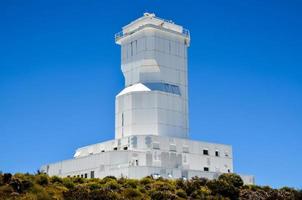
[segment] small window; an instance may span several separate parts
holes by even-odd
[[[153,149],[160,149],[160,144],[158,143],[153,143]]]
[[[128,150],[128,147],[125,147],[122,149],[127,150]]]
[[[228,157],[229,156],[228,152],[225,152],[225,157]]]
[[[148,148],[150,148],[152,143],[152,138],[150,136],[146,136],[148,137],[145,137],[145,143]]]
[[[114,149],[116,152],[117,148],[118,147],[114,147],[113,151]]]
[[[171,145],[170,143],[169,150],[175,152],[176,152],[176,145]]]
[[[215,156],[218,157],[219,157],[219,151],[217,149],[215,152]]]
[[[187,146],[183,146],[183,152],[185,153],[189,153],[189,147]]]
[[[228,169],[228,173],[230,173],[230,169]]]
[[[203,151],[203,155],[209,155],[209,153],[207,149],[204,149]]]
[[[86,172],[84,175],[84,178],[88,178],[88,174]]]
[[[83,178],[83,174],[81,174],[81,178]]]
[[[103,152],[105,152],[105,150],[100,151]]]
[[[209,171],[209,168],[208,167],[204,167],[204,171]]]
[[[94,171],[91,171],[90,174],[90,178],[94,178],[95,176],[94,175]]]
[[[134,136],[132,137],[131,138],[131,142],[132,148],[137,148],[137,138],[138,137]]]

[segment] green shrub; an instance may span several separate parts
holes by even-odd
[[[36,176],[36,183],[43,186],[48,185],[48,182],[49,184],[48,176],[44,174],[40,174]]]
[[[106,182],[106,185],[105,183],[104,188],[112,190],[116,190],[120,189],[121,186],[118,184],[116,180],[112,179],[110,181]]]
[[[174,192],[175,188],[171,183],[167,182],[159,181],[157,181],[152,184],[152,188],[158,191],[170,191]]]
[[[177,199],[177,196],[171,192],[169,191],[161,191],[154,190],[150,191],[150,196],[152,200],[173,200]]]
[[[68,178],[63,178],[62,181],[63,184],[66,188],[71,189],[75,187],[75,185],[73,181],[69,178],[67,177]]]
[[[243,186],[243,181],[239,175],[232,173],[227,173],[220,175],[218,178],[218,180],[222,180],[234,186],[235,187],[239,188],[239,187]]]
[[[12,174],[8,173],[4,173],[3,176],[2,180],[3,178],[2,182],[3,180],[3,184],[9,184],[9,182],[10,182],[12,178]]]
[[[74,178],[70,178],[73,182],[77,184],[81,184],[85,182],[87,180],[85,178],[77,177],[72,177]]]
[[[140,180],[140,184],[146,185],[149,184],[153,183],[155,181],[150,177],[145,177]]]
[[[63,193],[64,199],[69,200],[85,200],[89,199],[89,191],[86,187],[78,186],[76,187],[75,187]]]
[[[185,191],[181,189],[179,189],[176,191],[176,194],[178,197],[185,198],[186,200],[187,196],[187,195]]]
[[[139,181],[134,179],[128,179],[124,181],[124,185],[122,185],[126,188],[137,188],[138,184],[139,186]]]
[[[90,182],[88,183],[87,184],[87,188],[88,186],[90,190],[97,190],[103,187],[102,186],[100,183],[96,182]]]
[[[50,178],[50,182],[54,184],[55,183],[62,184],[63,182],[62,178],[61,178],[57,176],[53,176]]]
[[[116,200],[123,199],[115,192],[113,192],[109,190],[105,189],[100,189],[102,190],[96,190],[92,191],[89,195],[89,200]]]
[[[123,190],[122,193],[122,197],[126,199],[141,199],[142,197],[142,196],[141,192],[136,189],[131,188],[127,188]]]

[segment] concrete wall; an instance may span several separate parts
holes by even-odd
[[[116,171],[120,168],[131,167],[135,166],[155,168],[161,168],[162,172],[159,174],[166,175],[165,169],[181,170],[208,173],[222,173],[233,172],[232,154],[232,150],[231,146],[219,144],[194,141],[185,139],[178,138],[151,136],[143,136],[132,136],[121,139],[113,140],[80,148],[76,150],[75,159],[67,160],[52,164],[43,167],[44,171],[51,175],[70,176],[80,175],[94,171],[95,177],[101,177],[113,174],[117,176]],[[204,155],[204,150],[207,150],[208,154]],[[206,167],[208,171],[204,171]],[[122,175],[126,176],[126,172]]]

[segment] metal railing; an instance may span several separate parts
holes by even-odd
[[[136,31],[137,30],[143,27],[143,26],[147,26],[145,25],[143,25],[141,26],[135,30],[132,31],[127,33],[123,33],[123,31],[121,31],[115,34],[115,41],[116,41],[125,36],[130,35]],[[183,28],[182,31],[182,33],[180,33],[186,37],[190,37],[190,33],[188,29]],[[174,22],[170,20],[163,19],[155,16],[156,17],[152,17],[160,20],[161,20],[165,22],[174,24]]]

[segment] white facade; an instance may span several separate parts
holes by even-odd
[[[91,145],[77,149],[73,159],[60,162],[43,167],[43,171],[46,171],[49,175],[70,176],[86,176],[91,177],[91,171],[95,177],[104,177],[110,175],[119,177],[124,176],[134,178],[139,178],[154,174],[158,174],[163,177],[167,177],[178,178],[185,177],[189,178],[198,175],[213,178],[223,173],[233,172],[232,153],[232,146],[219,144],[202,142],[178,138],[155,136],[141,136],[131,136]]]
[[[122,32],[116,35],[115,40],[122,48],[122,57],[121,66],[125,79],[125,87],[116,97],[115,124],[115,139],[108,141],[83,147],[76,150],[73,159],[58,162],[40,167],[41,171],[51,175],[64,176],[78,176],[88,178],[100,178],[110,175],[118,177],[140,178],[151,175],[157,175],[167,178],[190,178],[196,176],[200,176],[212,179],[217,177],[222,173],[233,173],[233,164],[232,147],[227,145],[188,140],[188,95],[187,72],[187,49],[190,43],[189,32],[172,22],[158,18],[153,14],[146,13],[143,17],[139,18],[123,28]],[[254,176],[242,176],[245,184],[254,184]]]
[[[157,18],[154,14],[145,14],[144,16],[124,27],[122,32],[116,36],[116,43],[121,45],[121,66],[125,79],[125,89],[119,93],[116,97],[115,126],[115,138],[120,138],[133,135],[153,135],[188,138],[188,94],[187,71],[187,48],[189,47],[190,39],[188,32],[180,26],[162,19]]]

